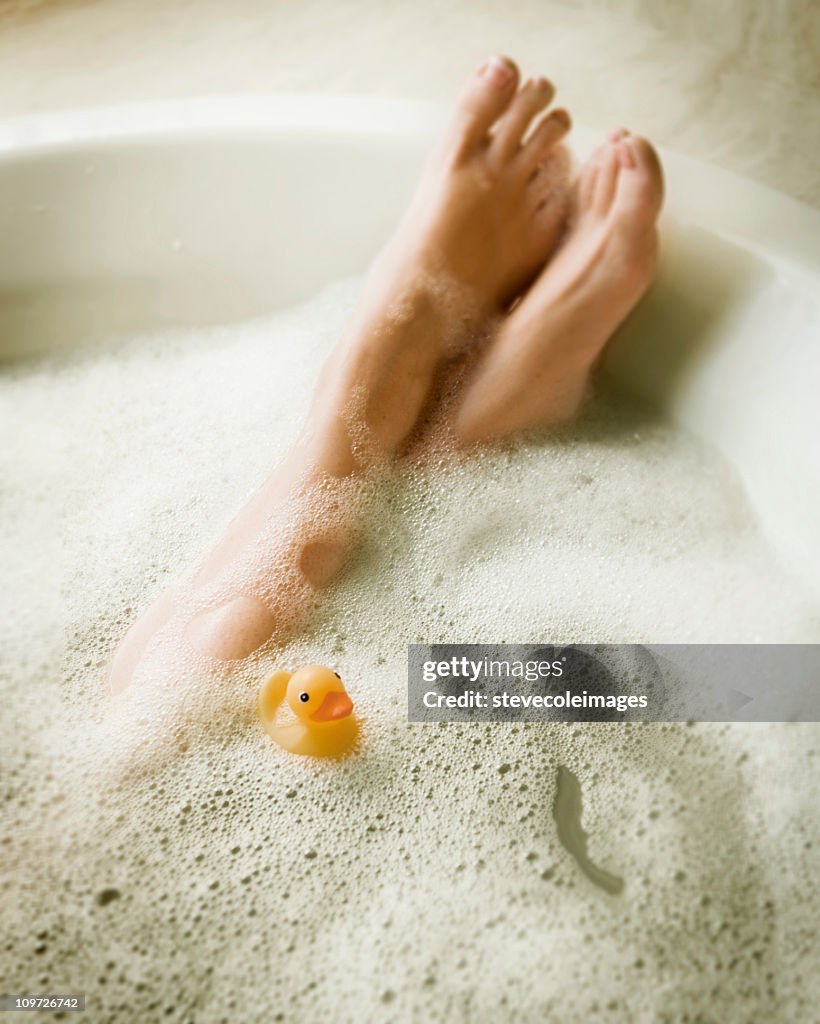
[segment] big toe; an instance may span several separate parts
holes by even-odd
[[[484,142],[490,128],[507,108],[514,95],[519,75],[517,66],[510,58],[494,56],[488,59],[468,80],[457,103],[452,132],[455,145],[460,154],[466,154]]]
[[[656,220],[663,201],[663,173],[659,157],[652,145],[643,137],[629,136],[614,142],[620,164],[615,201],[616,210],[630,223],[636,226],[648,226]]]

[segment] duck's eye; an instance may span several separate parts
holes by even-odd
[[[302,692],[299,696],[299,700],[304,703],[308,702],[310,698],[308,693],[306,692]]]
[[[340,677],[339,673],[334,671],[334,674],[337,678],[341,680],[341,675]]]

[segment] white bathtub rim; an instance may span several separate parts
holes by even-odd
[[[427,101],[361,95],[279,94],[209,96],[39,113],[0,120],[0,161],[4,162],[99,146],[166,140],[185,141],[224,136],[278,137],[299,136],[367,138],[418,145],[425,145],[446,120],[448,107]],[[820,210],[757,182],[720,167],[659,146],[667,180],[667,194],[685,220],[774,255],[813,275],[820,274]],[[589,151],[601,134],[587,127],[574,125],[570,141],[581,155]]]

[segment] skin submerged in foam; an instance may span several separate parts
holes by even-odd
[[[729,470],[713,454],[638,412],[598,403],[574,431],[457,463],[442,458],[386,474],[362,493],[363,525],[357,553],[307,631],[278,649],[269,644],[241,666],[216,668],[170,629],[160,639],[158,659],[173,666],[165,687],[134,691],[108,711],[102,702],[107,659],[132,616],[209,544],[257,481],[293,443],[300,423],[271,404],[270,379],[294,410],[305,406],[315,373],[348,313],[356,286],[342,283],[300,310],[229,328],[135,339],[119,350],[15,371],[4,379],[3,427],[28,424],[21,447],[3,451],[7,614],[0,646],[5,807],[2,977],[8,989],[84,990],[101,1020],[270,1021],[272,1005],[285,1019],[543,1019],[546,1008],[558,1019],[808,1019],[817,994],[807,960],[817,882],[816,789],[805,769],[818,741],[814,726],[407,726],[405,713],[408,641],[775,641],[818,640],[817,612],[778,566]],[[361,753],[337,766],[305,761],[274,750],[255,718],[259,683],[277,665],[303,665],[319,659],[338,668],[362,717]],[[621,894],[597,887],[561,843],[554,818],[558,772],[563,765],[580,782],[588,861],[624,883]]]

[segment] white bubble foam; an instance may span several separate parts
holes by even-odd
[[[110,708],[104,693],[106,660],[137,613],[200,556],[297,436],[315,376],[352,306],[356,283],[337,284],[305,307],[247,324],[142,337],[62,363],[18,366],[2,378],[2,456],[4,604],[0,649],[5,817],[2,977],[8,990],[84,990],[99,1021],[584,1020],[806,1019],[817,993],[809,962],[817,872],[816,786],[809,782],[818,733],[812,726],[410,726],[405,721],[406,644],[415,641],[817,641],[817,610],[778,564],[731,472],[714,453],[642,413],[599,402],[573,432],[457,463],[447,457],[392,473],[368,494],[359,551],[309,627],[278,653],[270,645],[238,669],[207,667],[170,629],[158,646],[166,683]],[[255,693],[266,671],[312,661],[339,669],[362,717],[363,751],[340,766],[292,759],[271,745],[254,718]],[[590,858],[626,883],[618,898],[596,889],[558,842],[552,818],[556,770],[563,763],[581,780]]]

